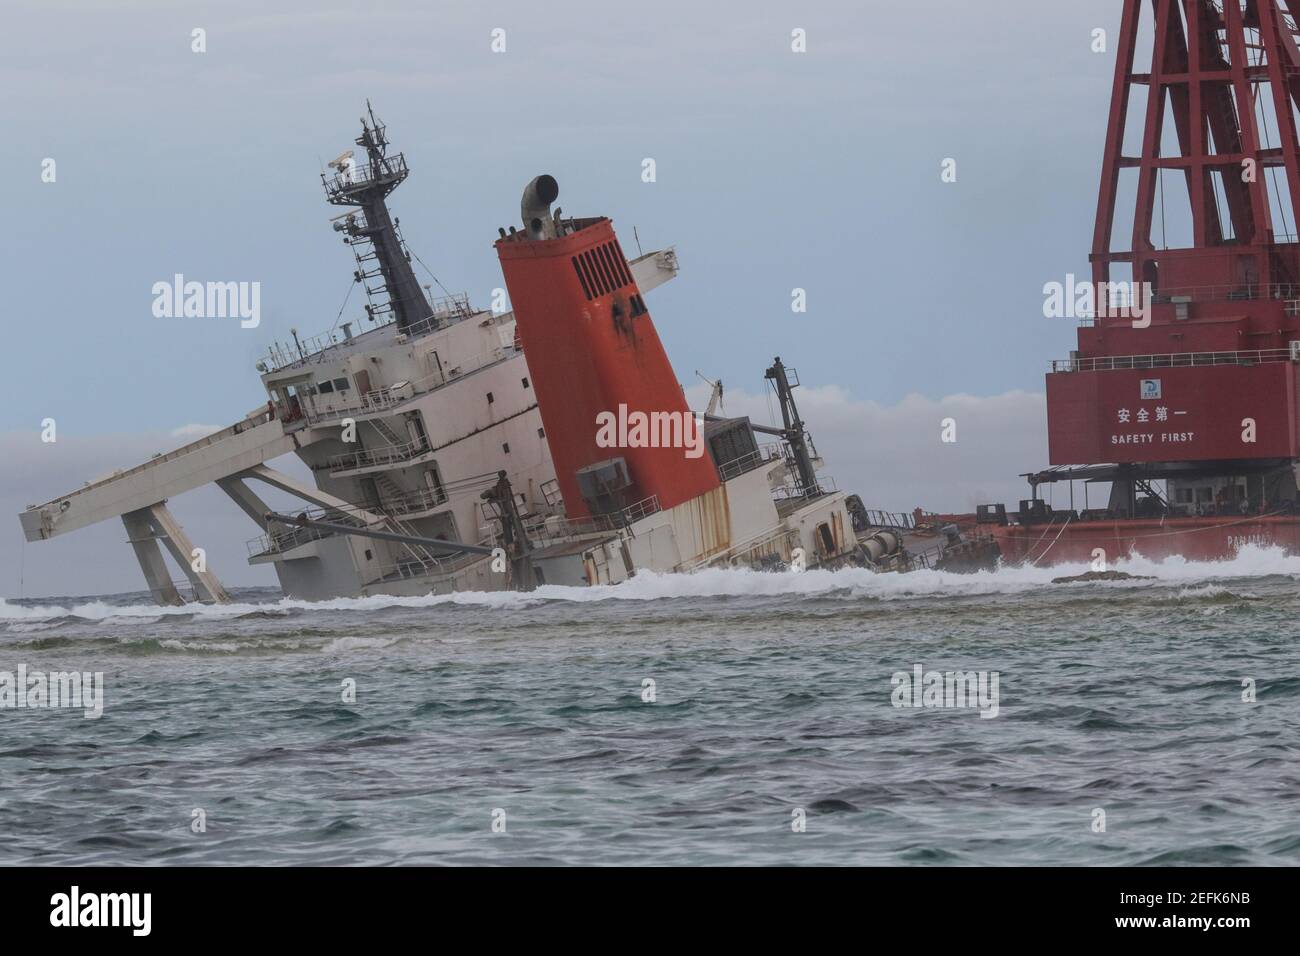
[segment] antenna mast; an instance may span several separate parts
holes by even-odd
[[[414,274],[396,222],[391,218],[385,199],[410,173],[403,154],[387,155],[388,143],[385,126],[377,120],[367,99],[367,117],[361,118],[362,132],[355,142],[365,153],[365,163],[354,164],[349,151],[329,165],[337,171],[332,177],[322,172],[322,180],[328,203],[357,208],[334,222],[334,230],[346,233],[345,241],[351,246],[357,261],[356,281],[363,284],[369,300],[366,310],[372,321],[390,312],[403,333],[429,319],[433,311]],[[380,284],[372,286],[369,281],[376,279]]]

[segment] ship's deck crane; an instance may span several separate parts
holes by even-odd
[[[713,381],[706,377],[698,370],[696,370],[696,375],[707,384],[711,386],[712,392],[705,413],[706,416],[715,416],[722,407],[723,385],[721,380]]]

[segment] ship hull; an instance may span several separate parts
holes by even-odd
[[[1137,555],[1157,561],[1176,555],[1190,561],[1215,561],[1233,558],[1244,546],[1280,547],[1290,554],[1300,554],[1300,515],[1272,515],[1264,516],[1222,516],[1154,519],[1128,519],[1004,526],[993,528],[1005,564],[1033,563],[1044,566],[1072,563],[1090,563],[1101,557],[1108,562]]]

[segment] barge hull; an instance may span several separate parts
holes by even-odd
[[[995,527],[993,531],[1006,564],[1040,564],[1044,566],[1071,563],[1090,563],[1099,559],[1110,562],[1138,555],[1156,561],[1178,555],[1189,561],[1216,561],[1232,559],[1244,546],[1280,547],[1290,554],[1300,554],[1300,515],[1228,516],[1081,521]]]

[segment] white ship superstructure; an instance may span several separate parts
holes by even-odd
[[[417,282],[385,197],[409,174],[402,155],[388,156],[384,127],[370,114],[357,141],[366,161],[343,154],[324,179],[328,201],[347,210],[333,221],[352,248],[367,301],[364,332],[347,322],[318,337],[275,346],[259,367],[269,400],[228,428],[25,510],[20,517],[28,541],[44,540],[106,519],[121,518],[155,600],[164,604],[184,601],[159,546],[165,546],[199,600],[228,601],[227,591],[166,506],[169,499],[207,483],[219,485],[262,532],[249,543],[249,563],[273,565],[286,596],[311,600],[379,594],[409,595],[536,586],[618,584],[640,571],[679,572],[710,566],[833,566],[850,561],[882,569],[908,567],[909,519],[867,512],[826,478],[790,394],[798,379],[778,359],[767,374],[782,405],[781,427],[711,417],[705,430],[708,473],[699,493],[675,501],[636,489],[672,486],[672,464],[616,449],[569,474],[557,474],[552,448],[562,448],[567,463],[589,437],[548,435],[546,421],[563,421],[569,406],[563,369],[531,367],[514,313],[475,309],[464,295],[433,298]],[[574,296],[583,295],[577,329],[608,321],[619,331],[615,350],[633,371],[621,381],[600,380],[601,387],[634,396],[648,365],[638,351],[654,337],[643,295],[676,276],[679,264],[671,248],[624,260],[615,239],[561,261]],[[555,181],[539,176],[525,196],[523,230],[500,231],[503,265],[510,256],[528,268],[607,227],[608,220],[576,220],[532,210],[537,184]],[[597,340],[546,341],[561,329],[532,325],[537,361],[561,344],[582,362]],[[302,503],[290,515],[277,514],[258,495],[262,484],[287,492]],[[300,457],[315,479],[310,486],[268,465],[286,453]],[[548,292],[530,315],[567,308]],[[534,373],[544,374],[552,405],[543,409]],[[668,484],[655,484],[650,471],[666,469]],[[574,380],[574,402],[585,383]]]

